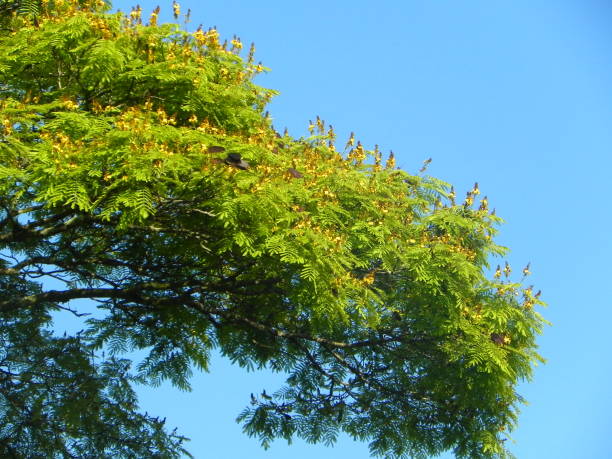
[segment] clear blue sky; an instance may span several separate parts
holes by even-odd
[[[353,130],[364,144],[395,151],[400,167],[414,172],[428,156],[434,158],[428,173],[454,184],[461,196],[476,180],[491,204],[506,221],[498,240],[512,249],[509,260],[516,272],[531,260],[532,280],[550,306],[542,313],[553,323],[538,342],[549,363],[536,369],[535,380],[519,389],[531,404],[524,408],[511,450],[521,459],[607,459],[612,457],[611,333],[612,303],[609,291],[612,255],[611,230],[612,68],[612,2],[593,0],[432,1],[428,0],[380,1],[227,1],[181,1],[182,10],[192,9],[190,28],[216,26],[226,39],[237,33],[245,43],[256,42],[258,58],[273,71],[258,78],[259,84],[282,91],[269,109],[279,130],[287,126],[293,136],[306,135],[307,121],[318,115],[333,125],[342,140]],[[359,459],[369,457],[367,446],[343,437],[333,449],[297,442],[289,448],[279,441],[267,452],[259,449],[257,441],[244,436],[234,419],[249,400],[249,393],[278,387],[279,377],[266,373],[248,374],[216,358],[209,374],[193,376],[194,392],[183,393],[168,387],[142,391],[142,408],[162,416],[192,439],[190,449],[198,459],[275,458]],[[145,18],[157,1],[140,1]],[[170,20],[170,0],[161,6],[163,19]],[[115,1],[114,6],[128,12],[133,2]]]

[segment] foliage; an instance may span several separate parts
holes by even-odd
[[[340,431],[369,442],[374,456],[421,457],[452,449],[458,457],[505,457],[504,440],[515,425],[521,398],[516,392],[517,382],[529,377],[537,360],[535,337],[545,322],[532,306],[542,303],[532,289],[510,281],[510,267],[489,276],[489,258],[506,252],[492,240],[501,219],[489,211],[485,197],[476,209],[477,186],[458,204],[452,187],[432,177],[399,170],[392,155],[385,162],[377,149],[367,151],[352,135],[343,152],[336,149],[334,131],[318,118],[310,127],[311,137],[297,139],[277,133],[264,109],[275,92],[255,85],[252,78],[266,69],[254,61],[254,46],[243,59],[239,38],[221,45],[216,29],[187,32],[172,24],[157,24],[158,8],[144,26],[139,6],[128,15],[106,13],[105,2],[59,0],[38,2],[31,12],[3,9],[0,42],[0,264],[0,338],[4,344],[0,364],[0,449],[5,457],[82,457],[92,454],[113,457],[175,457],[181,454],[184,438],[163,429],[163,421],[138,413],[132,382],[158,384],[165,379],[187,390],[192,366],[206,371],[210,352],[215,349],[244,368],[267,368],[287,374],[286,385],[276,392],[251,395],[251,405],[238,416],[247,434],[258,437],[266,447],[275,437],[332,443]],[[95,300],[97,311],[76,336],[58,337],[51,332],[51,312],[62,310],[78,314],[77,299]],[[126,352],[147,351],[132,373]]]

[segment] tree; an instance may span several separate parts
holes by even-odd
[[[269,369],[287,374],[286,385],[275,392],[251,395],[251,404],[238,417],[248,435],[257,436],[266,447],[275,437],[332,443],[340,431],[369,442],[374,456],[421,457],[452,449],[458,457],[507,457],[503,442],[516,423],[522,397],[515,391],[518,382],[529,377],[538,359],[535,338],[545,322],[533,307],[542,303],[532,289],[510,280],[510,265],[489,275],[489,259],[507,252],[492,240],[502,219],[489,212],[486,197],[476,207],[477,185],[457,204],[453,187],[424,173],[410,174],[395,167],[395,158],[365,148],[351,136],[344,149],[335,146],[335,132],[319,118],[309,126],[311,137],[298,139],[276,132],[264,108],[276,92],[255,85],[252,78],[266,69],[255,62],[253,45],[244,59],[239,38],[222,44],[215,28],[188,33],[174,24],[157,24],[157,8],[144,26],[140,6],[127,15],[107,13],[105,2],[58,0],[46,2],[5,2],[0,40],[0,284],[0,337],[4,346],[0,359],[0,452],[7,457],[179,457],[185,438],[165,430],[163,420],[138,412],[133,382],[157,384],[166,379],[187,390],[192,367],[206,370],[210,352],[215,349],[242,367]],[[74,300],[94,300],[98,310],[75,336],[55,336],[51,316],[60,310],[82,316]],[[127,352],[145,349],[146,357],[132,368]],[[36,6],[20,15],[20,3]]]

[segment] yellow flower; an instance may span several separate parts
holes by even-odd
[[[531,274],[531,271],[529,270],[530,266],[530,263],[528,263],[525,267],[522,272],[525,277]]]
[[[78,103],[75,102],[69,99],[66,99],[62,100],[62,106],[68,109],[69,110],[74,110],[78,108]]]
[[[362,280],[363,284],[368,285],[370,285],[374,283],[375,277],[375,273],[373,272],[369,272]]]
[[[132,9],[131,13],[130,11],[130,16],[133,22],[134,21],[139,21],[141,18],[142,9],[139,5],[138,7]]]
[[[240,50],[244,47],[239,39],[239,38],[235,38],[231,40],[231,43],[234,48],[238,50]]]
[[[480,193],[479,189],[478,182],[476,182],[472,190],[472,194],[475,195],[479,195]]]
[[[193,37],[194,37],[198,45],[201,46],[205,44],[206,40],[206,35],[201,29],[199,29],[195,32],[193,33]]]
[[[12,130],[12,123],[9,119],[5,118],[2,123],[3,123],[4,129],[7,134],[10,134]]]
[[[394,154],[391,150],[390,155],[386,162],[385,167],[387,169],[392,169],[394,168],[396,163],[395,160]]]

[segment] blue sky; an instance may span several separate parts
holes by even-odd
[[[414,173],[428,157],[434,158],[428,173],[454,184],[460,197],[477,180],[490,203],[505,220],[498,242],[511,248],[509,260],[516,272],[531,261],[532,281],[550,307],[541,311],[552,324],[538,342],[548,363],[537,368],[534,381],[519,388],[531,404],[524,409],[510,449],[521,459],[602,459],[612,457],[612,446],[608,439],[612,426],[610,339],[612,304],[609,291],[612,253],[610,181],[612,138],[612,3],[602,0],[431,1],[427,0],[383,1],[340,0],[331,2],[226,0],[215,2],[181,1],[182,10],[192,9],[191,29],[216,25],[223,37],[241,36],[243,42],[257,44],[257,58],[273,71],[257,78],[259,84],[282,91],[269,107],[277,129],[287,127],[293,136],[307,135],[307,121],[318,115],[335,126],[340,142],[353,130],[365,146],[380,145],[384,151],[394,150],[400,166]],[[192,393],[182,393],[170,387],[141,390],[142,408],[161,416],[192,439],[190,448],[196,458],[312,458],[369,458],[367,446],[343,437],[333,448],[296,441],[291,447],[277,441],[268,452],[260,449],[256,440],[245,437],[234,419],[248,402],[249,393],[279,387],[280,377],[265,372],[248,374],[216,357],[209,374],[194,375]],[[145,18],[158,2],[141,1]],[[171,20],[169,0],[162,6],[162,19]],[[133,2],[115,1],[114,6],[128,12]]]

